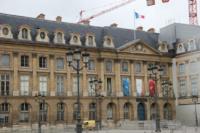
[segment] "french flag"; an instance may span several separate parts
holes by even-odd
[[[135,18],[138,19],[140,18],[143,19],[145,18],[145,16],[138,13],[139,12],[134,12]]]

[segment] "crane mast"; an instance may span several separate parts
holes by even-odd
[[[134,1],[135,0],[127,0],[124,2],[119,4],[107,9],[102,11],[87,18],[83,19],[82,18],[82,14],[84,11],[83,9],[80,13],[80,17],[81,17],[79,21],[78,20],[79,25],[81,23],[88,22],[92,19],[99,16],[111,11],[121,7],[130,3]]]

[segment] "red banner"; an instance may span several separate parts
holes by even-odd
[[[150,96],[152,96],[152,98],[155,94],[155,81],[151,79],[150,81],[149,79],[149,88]]]

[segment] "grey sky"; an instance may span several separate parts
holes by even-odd
[[[170,0],[170,2],[166,4],[162,4],[161,0],[156,0],[156,5],[152,6],[146,6],[146,0],[133,0],[134,2],[117,9],[98,17],[91,20],[91,25],[100,26],[107,26],[114,22],[118,24],[119,27],[134,29],[134,18],[133,11],[135,10],[139,13],[145,15],[145,19],[141,20],[137,19],[136,22],[136,26],[143,26],[145,30],[152,27],[156,28],[156,30],[158,33],[160,28],[168,24],[175,22],[188,23],[188,0]],[[46,19],[55,20],[56,16],[63,16],[63,21],[68,22],[76,23],[79,18],[79,14],[80,10],[86,10],[85,17],[98,12],[105,9],[109,8],[108,3],[112,7],[114,3],[116,4],[123,0],[0,0],[1,7],[0,10],[1,13],[5,13],[19,15],[32,17],[36,17],[39,13],[43,13],[46,15]],[[96,8],[96,10],[90,10]]]

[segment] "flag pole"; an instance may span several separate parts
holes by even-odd
[[[134,40],[136,40],[136,22],[135,21],[136,17],[135,13],[136,13],[134,9]]]

